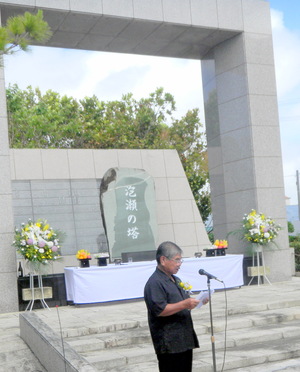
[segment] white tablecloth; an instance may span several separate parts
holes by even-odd
[[[136,262],[128,264],[116,265],[112,264],[100,267],[96,266],[92,266],[88,268],[68,267],[64,268],[67,297],[67,300],[79,304],[103,302],[128,299],[141,298],[143,294],[145,283],[154,271],[156,267],[156,261]],[[207,277],[198,273],[199,269],[203,269],[223,281],[226,288],[238,287],[243,285],[243,255],[226,255],[226,256],[191,258],[185,258],[177,275],[184,282],[189,282],[192,286],[194,291],[207,290]],[[225,286],[218,281],[213,279],[210,281],[212,289],[221,289]]]

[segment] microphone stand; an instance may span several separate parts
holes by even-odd
[[[215,346],[215,342],[213,326],[212,310],[211,299],[210,280],[209,276],[207,276],[207,284],[209,296],[209,303],[210,315],[211,333],[212,354],[213,360],[213,371],[216,372],[216,365]]]

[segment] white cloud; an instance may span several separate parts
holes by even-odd
[[[101,100],[119,100],[123,94],[132,92],[135,98],[146,97],[158,87],[162,87],[174,96],[177,104],[178,116],[182,116],[189,109],[199,107],[202,123],[204,121],[201,74],[200,62],[188,60],[120,54],[93,52],[67,49],[34,47],[31,54],[21,52],[15,55],[6,58],[7,63],[5,71],[6,81],[12,83],[16,82],[23,90],[29,85],[40,88],[43,92],[49,89],[78,98],[95,95]],[[300,166],[299,151],[300,135],[298,125],[300,110],[300,88],[299,62],[300,58],[300,37],[298,33],[290,30],[285,26],[283,13],[271,9],[276,74],[280,119],[282,146],[286,191],[286,195],[292,198],[292,203],[297,204],[296,187],[292,176]]]
[[[295,177],[297,169],[300,170],[300,155],[299,151],[300,135],[299,127],[298,123],[300,118],[300,76],[299,71],[300,49],[300,35],[295,31],[291,31],[285,26],[283,13],[275,10],[271,10],[274,48],[276,76],[279,105],[279,110],[281,134],[281,138],[283,162],[285,191],[286,195],[291,198],[291,204],[298,204],[296,182]]]
[[[300,85],[299,63],[300,57],[300,38],[298,34],[287,29],[284,24],[284,18],[283,13],[275,10],[271,10],[273,37],[277,83],[278,95],[279,99],[283,97],[292,90]]]
[[[5,71],[6,81],[12,83],[16,82],[22,90],[28,86],[39,87],[43,92],[49,89],[80,99],[86,96],[96,95],[102,101],[121,99],[122,95],[130,92],[137,98],[146,97],[158,87],[163,87],[165,91],[173,95],[177,104],[177,116],[183,116],[188,110],[196,107],[200,108],[202,121],[204,120],[200,61],[134,55],[83,51],[41,47],[34,47],[31,54],[21,53],[6,57],[6,67]]]

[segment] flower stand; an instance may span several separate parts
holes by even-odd
[[[43,307],[44,308],[48,308],[50,311],[50,309],[45,301],[45,290],[47,293],[47,298],[52,298],[52,287],[43,287],[42,279],[42,275],[38,273],[38,287],[34,288],[34,273],[30,272],[30,291],[31,293],[30,300],[25,310],[25,311],[30,310],[28,311],[32,311],[32,310],[35,300],[40,300]]]
[[[263,277],[271,286],[271,283],[268,278],[267,275],[267,269],[265,265],[264,257],[263,246],[256,244],[253,245],[252,260],[252,267],[248,267],[248,276],[252,277],[248,284],[249,286],[252,282],[253,280],[257,275],[257,282],[258,286],[260,285],[261,277]],[[256,268],[255,265],[255,255],[256,257]]]

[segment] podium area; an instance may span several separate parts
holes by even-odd
[[[111,264],[107,266],[92,266],[87,268],[69,267],[64,268],[67,299],[75,304],[87,304],[141,298],[143,297],[144,287],[148,279],[154,271],[156,267],[156,260],[150,261],[126,263],[119,265]],[[211,279],[211,289],[219,289],[239,287],[244,285],[243,272],[243,255],[226,255],[226,256],[191,258],[185,258],[177,275],[183,282],[187,282],[192,285],[192,291],[196,291],[207,290],[207,277],[199,274],[199,269],[203,269],[216,277],[224,283]]]

